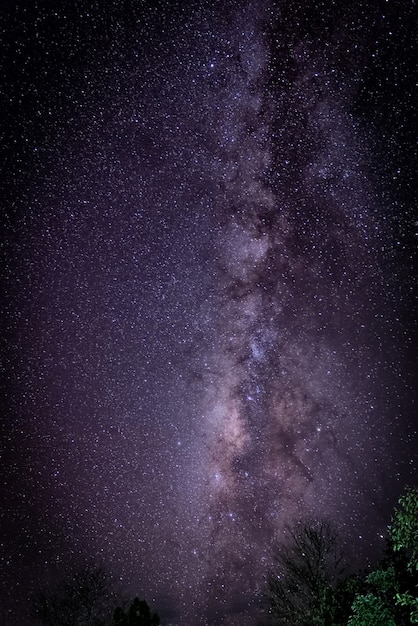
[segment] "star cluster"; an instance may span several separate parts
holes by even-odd
[[[35,2],[2,9],[2,197],[4,301],[2,306],[4,406],[1,430],[4,540],[1,553],[6,625],[31,624],[24,605],[29,592],[73,566],[93,559],[113,571],[130,593],[144,595],[170,624],[254,624],[273,548],[290,522],[304,516],[330,517],[339,527],[349,550],[360,566],[377,553],[392,507],[405,485],[415,481],[414,364],[415,319],[414,192],[413,4],[332,2],[111,2],[104,8],[96,1]]]

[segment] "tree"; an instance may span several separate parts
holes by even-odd
[[[158,614],[152,613],[146,601],[135,598],[129,608],[126,612],[122,609],[118,607],[115,611],[113,621],[113,626],[159,626],[161,622]]]
[[[32,614],[38,621],[46,626],[106,626],[110,621],[115,607],[122,600],[117,595],[112,580],[104,570],[99,567],[91,566],[86,566],[76,570],[72,574],[65,578],[54,588],[46,587],[35,593],[32,598]]]
[[[418,571],[418,488],[408,488],[403,496],[398,499],[398,508],[395,510],[389,530],[390,537],[393,543],[393,549],[396,551],[403,549],[410,551],[410,558],[408,566],[409,571]]]
[[[390,601],[393,595],[396,584],[395,572],[393,566],[385,570],[379,569],[369,574],[366,579],[366,583],[370,588],[369,593],[356,595],[352,607],[352,614],[349,619],[348,626],[389,626],[397,626],[394,617],[394,613]]]
[[[312,521],[298,524],[290,533],[290,540],[279,547],[275,556],[276,568],[269,576],[266,597],[268,611],[275,624],[286,626],[322,626],[338,624],[339,615],[341,611],[337,590],[345,569],[345,564],[336,531],[328,521]]]
[[[406,493],[398,500],[398,506],[395,510],[389,530],[389,539],[387,555],[365,579],[365,588],[358,592],[354,600],[348,626],[404,626],[414,623],[418,623],[418,599],[413,591],[417,584],[418,558],[418,489],[407,489]]]
[[[356,596],[352,606],[352,616],[349,617],[348,626],[376,626],[377,624],[380,626],[396,626],[392,613],[385,603],[378,597],[371,593],[367,593],[369,594]]]
[[[408,488],[405,493],[398,501],[398,508],[395,510],[389,530],[389,534],[393,543],[393,551],[406,550],[409,556],[407,568],[410,573],[415,575],[418,571],[418,488]],[[396,594],[396,600],[398,604],[409,608],[411,623],[418,623],[418,602],[417,585],[415,585],[415,595],[410,591],[398,591]]]

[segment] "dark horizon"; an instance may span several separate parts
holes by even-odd
[[[277,543],[283,538],[286,526],[299,518],[330,518],[338,527],[355,568],[378,557],[395,503],[407,485],[416,485],[416,199],[415,12],[413,2],[268,2],[165,2],[52,0],[4,5],[0,10],[2,45],[1,71],[2,229],[3,414],[1,436],[3,489],[2,612],[5,626],[32,626],[24,605],[29,592],[80,563],[95,562],[112,571],[127,592],[145,598],[171,626],[255,625],[254,613]]]

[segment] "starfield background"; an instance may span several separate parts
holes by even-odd
[[[353,563],[359,567],[380,555],[393,506],[407,484],[416,484],[416,179],[416,9],[414,1],[133,1],[5,1],[1,9],[1,149],[3,382],[1,427],[2,473],[1,621],[5,626],[32,625],[26,602],[32,590],[91,560],[112,571],[129,594],[145,596],[169,625],[256,625],[260,600],[274,547],[295,519],[326,517],[337,524]]]

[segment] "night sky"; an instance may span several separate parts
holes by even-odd
[[[327,516],[336,523],[356,567],[378,556],[394,504],[407,484],[417,484],[416,416],[416,215],[413,203],[417,189],[415,60],[416,10],[411,0],[234,1],[22,0],[3,3],[0,13],[2,296],[1,536],[2,625],[32,625],[24,616],[28,594],[38,585],[62,577],[72,566],[92,560],[111,570],[131,596],[143,595],[172,626],[253,626],[274,547],[292,519]]]

